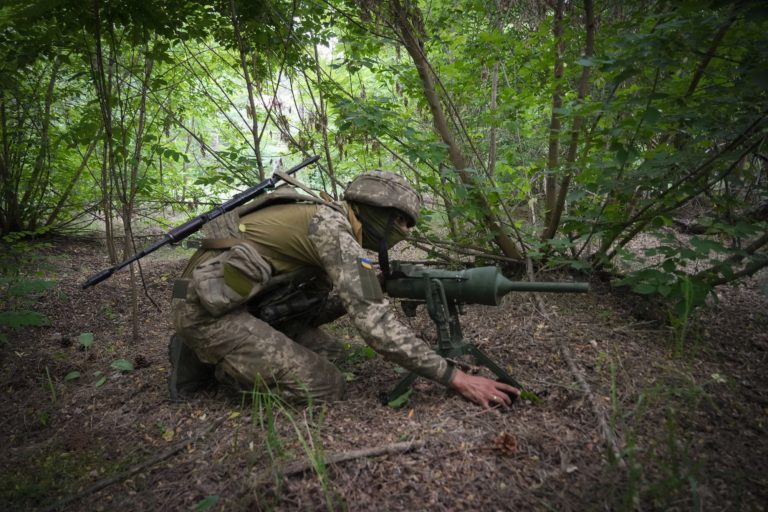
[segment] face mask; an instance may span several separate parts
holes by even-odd
[[[380,208],[362,204],[357,204],[357,211],[358,217],[363,226],[363,231],[362,244],[364,248],[376,251],[380,250],[380,245],[381,239],[387,228],[391,215],[396,215],[396,212],[390,209]],[[402,229],[393,221],[388,233],[387,240],[387,247],[390,248],[408,237],[408,233]]]

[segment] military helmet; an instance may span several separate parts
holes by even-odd
[[[414,188],[401,176],[391,172],[379,170],[374,170],[360,174],[349,184],[344,193],[343,199],[379,207],[395,208],[405,214],[408,218],[408,227],[414,226],[418,220],[421,206],[421,198]]]

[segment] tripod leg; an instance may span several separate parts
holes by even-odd
[[[472,344],[467,344],[465,347],[465,353],[474,357],[478,363],[484,365],[489,369],[503,382],[511,385],[517,388],[521,391],[524,391],[524,387],[521,385],[504,370],[499,366],[488,356],[476,346]]]
[[[400,397],[409,391],[413,383],[418,376],[414,373],[410,373],[403,378],[391,392],[382,395],[382,401],[383,405],[386,405]]]

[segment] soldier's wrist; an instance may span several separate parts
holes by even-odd
[[[453,381],[456,373],[456,369],[453,365],[449,363],[446,370],[443,375],[439,380],[440,383],[447,387],[451,387]]]

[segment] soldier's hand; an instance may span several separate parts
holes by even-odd
[[[512,396],[517,397],[521,392],[516,388],[504,383],[483,377],[470,375],[456,368],[450,387],[458,392],[463,396],[468,399],[487,409],[494,405],[498,405],[506,408],[510,406],[512,401]]]

